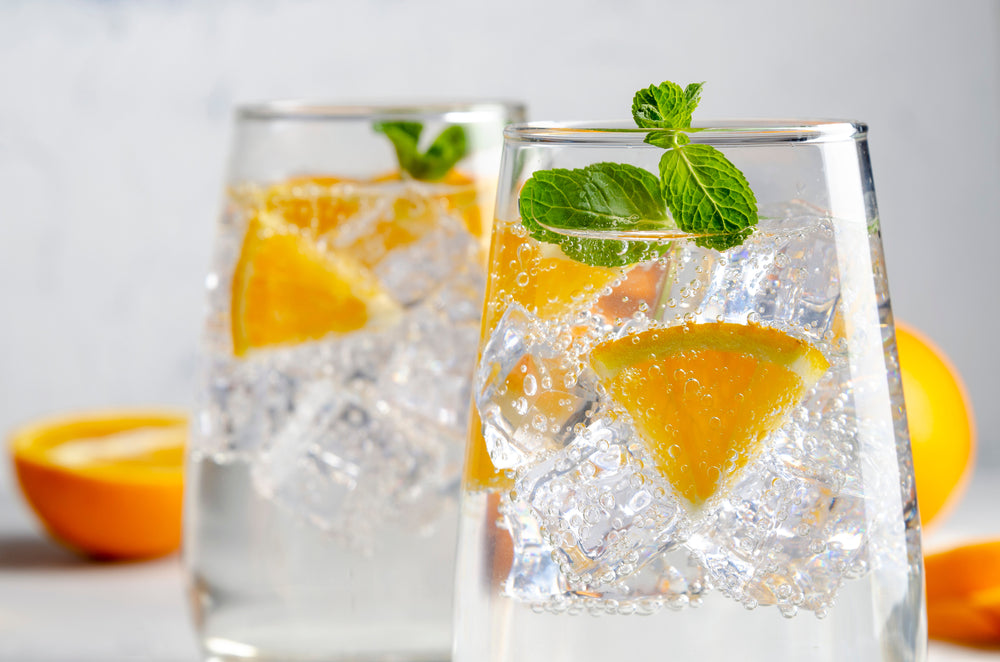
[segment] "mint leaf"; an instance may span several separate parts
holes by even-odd
[[[643,169],[626,164],[596,163],[581,169],[555,169],[538,171],[523,185],[519,199],[520,213],[523,225],[536,240],[559,245],[568,257],[595,266],[616,267],[658,257],[666,248],[650,241],[593,238],[567,235],[550,230],[617,231],[658,229],[669,225],[661,192],[660,183],[655,176]]]
[[[418,146],[423,127],[421,123],[404,121],[376,122],[373,129],[387,136],[394,146],[400,168],[418,180],[435,181],[444,177],[458,161],[464,157],[467,151],[467,142],[465,132],[461,126],[453,125],[446,128],[436,137],[425,153],[421,153]]]
[[[530,217],[546,226],[563,229],[620,229],[644,220],[661,221],[666,218],[658,179],[646,170],[631,165],[604,162],[592,164],[582,169],[556,169],[537,171],[522,188],[520,199],[522,217],[527,212]]]
[[[467,151],[466,133],[460,125],[452,125],[443,130],[434,140],[423,157],[426,173],[421,177],[413,175],[419,179],[436,180],[443,178],[454,165],[464,157]]]
[[[374,124],[373,129],[387,136],[394,146],[400,168],[405,171],[411,173],[419,156],[418,143],[423,128],[422,124],[414,122],[399,121],[395,122],[378,122]]]
[[[660,242],[580,236],[558,230],[597,232],[665,229],[677,226],[685,232],[700,235],[694,243],[722,251],[743,243],[758,221],[756,199],[742,173],[721,152],[708,145],[692,144],[685,130],[690,128],[692,114],[699,102],[703,83],[693,83],[684,88],[667,80],[636,92],[631,111],[638,127],[652,129],[643,141],[666,150],[660,160],[660,180],[646,170],[625,164],[599,163],[576,170],[557,169],[536,171],[522,189],[519,201],[523,225],[536,240],[558,244],[569,257],[594,266],[622,266],[660,256],[668,246]],[[666,207],[671,211],[672,220],[666,216]]]
[[[693,83],[683,89],[673,82],[666,81],[658,85],[652,85],[637,92],[633,97],[632,114],[637,126],[641,128],[654,128],[681,129],[690,127],[693,112],[700,101],[700,94],[703,83]]]
[[[661,182],[664,199],[680,229],[686,232],[709,235],[696,241],[700,245],[722,250],[738,245],[744,241],[758,221],[756,199],[741,171],[718,150],[709,145],[683,144],[664,153],[660,161]]]

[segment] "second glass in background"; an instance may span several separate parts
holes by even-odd
[[[206,655],[224,659],[379,659],[444,660],[450,651],[457,489],[466,433],[471,371],[479,335],[486,257],[503,125],[521,118],[522,108],[505,103],[382,108],[334,107],[279,103],[243,108],[238,115],[225,205],[208,280],[209,310],[205,336],[203,382],[189,456],[185,528],[185,558],[196,625]]]

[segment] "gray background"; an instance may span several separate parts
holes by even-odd
[[[1000,464],[996,340],[997,280],[1000,71],[1000,7],[987,0],[782,2],[621,0],[615,2],[510,0],[501,3],[396,1],[195,3],[194,2],[10,2],[0,5],[0,328],[0,431],[38,414],[71,408],[137,403],[189,403],[203,300],[202,286],[220,194],[232,103],[275,97],[310,97],[336,100],[504,96],[527,101],[532,119],[626,118],[634,89],[665,79],[708,82],[697,117],[809,116],[863,119],[868,123],[895,313],[928,333],[952,358],[965,378],[978,414],[982,458]]]

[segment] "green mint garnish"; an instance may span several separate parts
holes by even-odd
[[[541,241],[558,244],[568,257],[596,266],[618,267],[657,257],[663,250],[654,243],[605,240],[558,233],[547,229],[568,230],[631,230],[647,228],[653,230],[662,226],[666,219],[665,209],[658,179],[648,171],[628,164],[598,163],[577,170],[557,169],[537,171],[523,186],[519,201],[523,224],[532,236]]]
[[[693,112],[700,101],[700,96],[703,83],[689,84],[683,91],[678,84],[666,81],[658,85],[653,85],[636,93],[633,100],[632,114],[638,128],[657,128],[674,129],[690,127]]]
[[[437,136],[425,152],[419,152],[418,144],[423,128],[422,124],[415,122],[401,121],[375,122],[373,129],[387,136],[395,148],[400,168],[415,179],[427,181],[435,181],[444,177],[458,161],[464,157],[467,151],[467,144],[465,132],[461,126],[453,125],[446,128]]]
[[[750,233],[757,220],[756,200],[742,172],[719,151],[709,145],[682,144],[664,153],[659,164],[663,196],[673,216],[685,232],[707,235],[695,241],[700,245],[722,250],[741,244]]]
[[[667,150],[661,159],[659,179],[645,170],[625,164],[601,163],[574,170],[553,169],[535,172],[522,189],[519,200],[522,223],[536,240],[559,244],[567,256],[594,266],[623,266],[662,255],[667,246],[660,242],[606,239],[565,234],[556,231],[627,231],[677,229],[702,236],[695,240],[698,245],[723,250],[742,244],[758,221],[756,200],[743,174],[720,151],[708,145],[692,144],[684,131],[690,129],[691,116],[699,102],[702,84],[690,84],[685,88],[668,81],[636,92],[631,111],[639,128],[660,129],[649,133],[644,141]]]

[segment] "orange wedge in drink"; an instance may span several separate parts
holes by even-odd
[[[488,309],[497,308],[493,316],[498,319],[502,312],[498,309],[510,301],[521,304],[525,309],[542,318],[557,318],[596,300],[602,290],[623,274],[623,269],[587,265],[566,257],[557,245],[541,243],[526,235],[523,229],[508,225],[497,230],[494,234],[491,261],[493,266],[488,295]]]
[[[97,558],[128,559],[153,557],[172,552],[180,545],[181,530],[183,455],[187,432],[186,416],[172,410],[129,410],[82,414],[50,418],[21,427],[11,434],[9,446],[18,481],[26,500],[53,537],[72,548]]]
[[[492,202],[496,187],[495,183],[479,181],[464,173],[457,170],[451,170],[440,180],[428,184],[429,187],[442,186],[441,196],[434,196],[442,201],[446,209],[460,216],[471,235],[487,242],[489,238]],[[374,182],[401,181],[403,177],[397,170],[374,178]]]
[[[353,180],[331,176],[303,176],[293,178],[269,187],[257,202],[259,219],[264,222],[279,225],[290,225],[318,236],[334,231],[347,220],[357,214],[361,208],[363,200],[356,187],[358,183]]]
[[[830,365],[821,353],[808,343],[771,328],[729,323],[705,323],[654,329],[599,344],[591,353],[591,364],[616,402],[631,415],[657,469],[695,511],[729,482],[760,452],[763,440],[783,423],[808,390],[812,388]]]
[[[367,269],[346,253],[324,248],[307,235],[290,228],[282,231],[251,221],[233,277],[231,309],[233,347],[235,355],[242,356],[250,349],[281,345],[289,345],[322,338],[331,333],[347,333],[386,321],[397,313],[398,307]]]
[[[491,260],[493,267],[488,289],[482,329],[483,341],[489,337],[509,304],[516,303],[542,318],[559,318],[596,300],[602,290],[622,275],[623,269],[591,266],[566,257],[558,247],[550,244],[542,244],[526,235],[523,230],[507,225],[496,230],[493,237]],[[473,406],[465,470],[465,484],[467,490],[494,489],[509,489],[513,483],[504,473],[496,470],[489,457],[478,413]],[[508,394],[520,392],[521,385],[516,374],[507,379]],[[552,401],[541,403],[552,406],[559,396],[554,396]]]
[[[497,470],[491,460],[485,440],[482,433],[482,422],[477,408],[474,403],[471,408],[469,429],[463,477],[463,490],[469,492],[508,490],[513,487],[513,482],[503,471]]]

